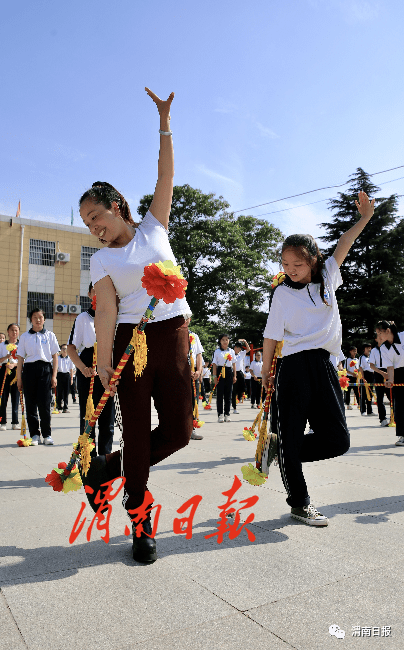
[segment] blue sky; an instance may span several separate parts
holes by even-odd
[[[175,90],[172,115],[176,164],[175,184],[185,184],[223,196],[236,211],[323,186],[345,182],[359,165],[370,173],[403,165],[404,107],[402,30],[404,15],[403,0],[325,0],[193,1],[73,0],[64,3],[24,0],[1,8],[2,37],[0,45],[0,69],[3,99],[0,111],[1,137],[0,214],[14,215],[20,198],[22,217],[70,223],[71,205],[75,216],[74,225],[81,225],[77,204],[80,194],[96,180],[112,182],[128,199],[134,212],[142,195],[153,192],[157,175],[158,119],[155,107],[144,91],[145,84],[162,97]],[[316,224],[332,218],[325,201],[304,207],[296,207],[336,195],[334,190],[328,190],[244,212],[257,216],[287,207],[288,211],[264,216],[286,233],[301,232],[322,233]],[[404,175],[404,168],[374,177],[374,183],[384,183],[380,195],[403,194],[403,180],[389,182]]]

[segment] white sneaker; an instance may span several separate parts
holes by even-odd
[[[40,436],[38,435],[34,435],[32,438],[31,442],[31,446],[35,446],[39,444],[40,444]]]
[[[351,410],[354,408],[350,405],[347,405],[347,410]]]
[[[219,423],[223,423],[224,422],[224,418],[223,414],[221,415],[219,415],[218,420]]]
[[[389,424],[389,420],[385,418],[380,424],[381,427],[387,427]]]
[[[12,424],[12,430],[16,430],[20,429],[20,425],[18,424]]]
[[[224,417],[224,421],[226,422],[230,422],[231,420],[230,415],[225,415]]]
[[[236,409],[234,409],[233,412],[233,414],[239,414],[239,411]]]
[[[404,436],[400,436],[402,437],[399,437],[395,444],[397,446],[404,446]]]
[[[300,508],[291,508],[291,516],[296,519],[305,523],[306,524],[314,526],[328,526],[328,518],[323,515],[311,504]]]
[[[4,431],[6,430],[6,426],[7,425],[3,424],[1,425],[0,426],[0,430]]]
[[[43,438],[43,444],[46,445],[53,445],[54,443],[54,442],[51,436],[50,436]]]

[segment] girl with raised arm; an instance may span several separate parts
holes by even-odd
[[[310,235],[290,235],[284,242],[282,248],[282,263],[286,279],[272,291],[268,318],[264,334],[264,356],[262,372],[264,386],[274,385],[274,378],[269,374],[277,341],[284,341],[282,352],[282,364],[278,373],[276,385],[278,413],[277,431],[279,463],[283,482],[287,493],[287,502],[291,508],[291,516],[309,525],[328,526],[328,519],[310,504],[310,499],[302,469],[302,462],[316,461],[342,455],[349,449],[350,441],[346,422],[342,393],[335,368],[330,360],[330,355],[340,354],[342,331],[335,291],[343,283],[339,269],[352,245],[372,217],[374,209],[374,199],[371,203],[364,192],[360,192],[356,205],[361,217],[355,225],[342,235],[332,256],[324,261],[315,241]],[[307,420],[314,431],[312,435],[304,435]]]
[[[146,92],[156,104],[160,117],[160,148],[157,183],[150,209],[140,224],[134,224],[128,204],[122,195],[108,183],[97,182],[80,198],[80,212],[84,222],[105,247],[93,255],[90,263],[91,279],[97,295],[97,308],[95,314],[95,328],[98,347],[98,374],[105,389],[119,361],[150,301],[150,297],[142,286],[141,279],[147,264],[168,260],[175,261],[168,237],[168,226],[173,190],[174,163],[172,137],[170,126],[170,109],[174,93],[164,102],[146,87]],[[122,459],[120,450],[92,460],[88,476],[82,480],[96,491],[103,481],[123,475],[126,479],[124,504],[129,513],[143,504],[150,467],[189,443],[193,423],[190,381],[188,323],[190,309],[185,299],[178,299],[170,305],[160,301],[154,311],[154,319],[146,325],[147,365],[141,376],[135,379],[133,364],[129,361],[121,374],[118,391],[123,427]],[[140,538],[133,534],[133,558],[147,563],[154,562],[157,557],[149,513]],[[159,426],[151,432],[151,398],[153,398],[159,419]],[[116,299],[117,294],[119,298],[119,311]]]

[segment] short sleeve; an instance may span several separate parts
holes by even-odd
[[[330,256],[326,261],[324,266],[325,272],[329,279],[332,287],[334,291],[343,284],[343,282],[339,267],[334,257]]]
[[[77,351],[80,347],[83,342],[83,319],[80,314],[75,320],[68,340],[68,344],[74,345]]]
[[[221,361],[218,361],[218,355],[217,357],[218,350],[215,350],[213,357],[212,363],[216,364],[217,366],[220,365],[221,365]]]
[[[264,332],[264,338],[271,339],[278,341],[282,341],[284,337],[285,327],[285,319],[284,310],[279,295],[279,290],[275,289],[270,305],[270,309],[267,320],[266,326]]]
[[[19,356],[20,356],[25,359],[26,353],[25,342],[25,338],[26,337],[22,336],[21,337],[18,344],[16,355]]]
[[[90,261],[90,271],[91,281],[94,286],[99,280],[109,275],[98,256],[97,257],[97,252],[91,256]]]
[[[49,342],[50,346],[50,351],[52,355],[52,356],[57,353],[60,352],[60,348],[56,337],[54,333],[52,332],[50,332],[50,338]]]
[[[204,348],[203,348],[198,335],[195,334],[196,339],[195,344],[196,342],[196,346],[197,354],[201,354],[204,352]]]
[[[383,365],[388,366],[393,366],[394,364],[394,349],[392,345],[390,348],[391,349],[387,349],[385,345],[382,345],[381,348],[382,353]]]

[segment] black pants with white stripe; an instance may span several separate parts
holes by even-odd
[[[322,349],[304,351],[284,357],[277,378],[278,434],[278,456],[282,479],[287,493],[287,503],[292,507],[301,507],[309,504],[310,500],[302,468],[302,463],[317,461],[342,455],[349,449],[350,439],[345,418],[345,412],[341,388],[339,384],[337,372],[329,358],[329,353]],[[308,420],[315,433],[308,435],[303,435]]]

